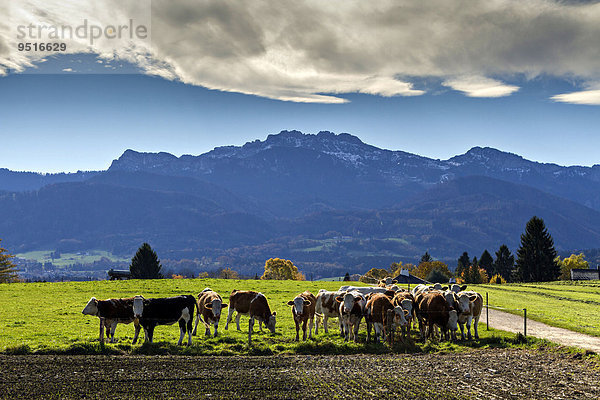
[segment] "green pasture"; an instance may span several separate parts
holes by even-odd
[[[16,254],[15,257],[27,260],[33,260],[42,263],[49,262],[58,267],[62,267],[77,264],[90,264],[100,260],[104,257],[116,262],[121,261],[128,261],[132,260],[117,256],[107,251],[101,250],[93,250],[82,253],[61,253],[61,257],[52,259],[51,255],[52,251],[48,250],[39,250]]]
[[[322,282],[192,279],[153,280],[108,281],[0,284],[0,352],[13,353],[107,353],[118,352],[151,354],[155,353],[232,355],[239,354],[274,354],[287,353],[320,354],[376,353],[389,351],[388,347],[380,344],[365,344],[365,324],[361,324],[360,343],[344,343],[338,332],[336,320],[329,322],[330,331],[327,335],[321,330],[316,338],[310,341],[295,343],[295,329],[290,308],[286,303],[298,293],[308,289],[316,294],[320,288],[334,290],[340,287],[341,282]],[[260,291],[266,295],[273,310],[277,312],[276,334],[260,333],[256,323],[252,349],[247,348],[248,317],[241,316],[241,332],[236,331],[235,322],[225,332],[226,310],[222,314],[219,330],[220,336],[216,338],[205,337],[201,324],[190,348],[175,346],[179,336],[178,325],[157,327],[154,337],[155,344],[151,346],[138,344],[131,346],[134,330],[133,325],[119,325],[116,332],[117,343],[100,346],[98,342],[99,324],[98,318],[81,314],[81,311],[92,295],[100,299],[126,297],[141,294],[148,298],[190,294],[196,295],[207,286],[221,293],[226,303],[232,289]],[[514,335],[498,331],[485,332],[485,325],[480,325],[481,341],[455,344],[447,343],[415,343],[395,346],[394,351],[407,352],[436,351],[462,351],[470,347],[513,346]],[[531,338],[526,343],[537,342]],[[413,339],[418,334],[413,330]]]
[[[560,281],[558,282],[497,285],[471,285],[471,288],[481,293],[485,299],[485,293],[488,293],[489,305],[507,308],[506,312],[522,315],[521,309],[527,308],[527,317],[553,326],[559,327],[591,335],[600,337],[600,281],[582,281],[576,282]]]

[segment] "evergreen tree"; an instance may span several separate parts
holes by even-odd
[[[488,251],[489,250],[485,249],[480,258],[478,266],[484,269],[485,269],[488,276],[492,276],[494,274],[493,267],[493,263],[494,261],[491,255]]]
[[[497,259],[494,262],[494,268],[495,274],[500,274],[504,279],[508,281],[510,279],[512,270],[514,265],[514,257],[507,246],[504,243],[495,254]]]
[[[433,283],[447,283],[449,280],[449,278],[445,272],[446,271],[444,271],[440,269],[436,268],[431,270],[431,272],[427,275],[426,280]]]
[[[350,281],[350,276],[348,272],[347,271],[344,277],[343,281]]]
[[[421,258],[420,263],[426,262],[430,262],[433,261],[433,260],[430,254],[429,254],[427,250],[424,255]]]
[[[474,266],[478,266],[479,264],[478,260],[476,256],[475,255],[472,261],[471,260],[471,265]]]
[[[16,281],[18,279],[17,270],[16,266],[11,260],[14,256],[7,253],[7,250],[1,247],[0,248],[0,283],[7,283]]]
[[[159,279],[163,278],[162,271],[162,267],[156,253],[148,243],[143,243],[136,253],[132,260],[130,267],[131,279]]]
[[[470,266],[470,259],[468,253],[469,252],[464,252],[458,260],[457,265],[457,267],[455,273],[456,276],[461,276],[464,271]]]
[[[556,261],[557,253],[554,247],[553,239],[548,232],[542,219],[535,216],[527,223],[525,231],[521,236],[521,245],[517,252],[516,270],[518,279],[527,282],[532,282],[556,280],[560,274],[560,267]]]

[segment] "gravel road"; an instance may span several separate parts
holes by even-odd
[[[553,327],[540,322],[529,319],[527,321],[527,335],[543,338],[562,345],[577,347],[600,353],[600,338],[560,328]],[[496,310],[489,308],[489,322],[491,327],[502,330],[513,332],[519,332],[523,333],[524,325],[522,316],[510,314],[502,311]],[[486,323],[486,311],[484,307],[480,322]]]

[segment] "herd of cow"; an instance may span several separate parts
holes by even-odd
[[[460,326],[461,338],[465,339],[464,328],[466,324],[467,336],[471,340],[471,326],[473,322],[476,340],[478,336],[477,326],[483,305],[483,299],[479,293],[465,290],[466,286],[417,285],[411,292],[398,287],[391,278],[386,278],[375,287],[343,286],[337,291],[320,290],[316,296],[308,291],[301,293],[287,303],[291,309],[296,328],[296,342],[301,328],[304,340],[311,338],[316,318],[315,335],[319,330],[319,324],[328,334],[328,318],[337,318],[341,335],[347,340],[358,341],[358,334],[361,321],[365,319],[367,330],[367,341],[371,341],[371,332],[374,327],[374,341],[393,341],[397,329],[401,328],[401,340],[405,341],[412,325],[418,328],[422,339],[430,338],[440,328],[444,340],[457,340],[456,333]],[[271,332],[275,334],[276,312],[272,312],[264,294],[258,292],[233,290],[229,297],[229,305],[223,302],[222,297],[210,288],[205,288],[198,296],[184,295],[174,297],[147,299],[140,295],[131,298],[102,300],[92,297],[83,310],[83,314],[97,316],[100,320],[100,342],[104,342],[104,332],[113,343],[117,323],[135,323],[134,345],[137,341],[140,330],[144,329],[145,341],[152,342],[154,330],[157,325],[170,325],[178,322],[180,330],[179,346],[188,335],[187,345],[191,344],[200,320],[205,328],[205,335],[210,336],[212,327],[216,337],[222,309],[229,307],[225,331],[236,312],[236,328],[240,331],[240,315],[249,315],[248,343],[251,344],[254,323],[258,320],[260,331],[264,323]],[[194,310],[197,314],[193,330]]]

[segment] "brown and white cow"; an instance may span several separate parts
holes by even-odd
[[[153,335],[155,327],[159,325],[171,325],[178,321],[181,334],[177,345],[181,345],[184,337],[187,331],[188,337],[188,345],[192,345],[192,328],[194,313],[194,308],[197,308],[197,303],[195,297],[191,295],[186,295],[164,298],[157,298],[145,299],[143,296],[139,295],[133,298],[133,312],[135,317],[139,319],[139,323],[144,329],[146,342],[153,343]],[[135,344],[138,336],[136,332],[133,342]]]
[[[478,330],[478,323],[480,318],[483,305],[483,299],[480,293],[472,291],[464,291],[466,292],[461,292],[457,295],[459,307],[458,322],[461,332],[461,339],[465,340],[464,329],[465,323],[467,327],[468,339],[472,340],[471,331],[471,323],[473,323],[475,334],[475,339],[479,339]]]
[[[198,323],[201,320],[205,327],[205,336],[210,336],[210,325],[213,325],[214,329],[214,336],[218,336],[218,327],[222,309],[227,307],[228,305],[222,302],[221,296],[216,292],[209,288],[205,288],[198,296],[197,304],[198,306],[198,311],[193,332],[192,335],[196,335]]]
[[[378,286],[381,287],[388,287],[397,283],[398,281],[394,279],[391,277],[387,277],[383,279],[378,281]]]
[[[393,298],[391,303],[395,306],[400,306],[407,312],[406,318],[408,323],[406,327],[402,327],[402,331],[403,337],[408,333],[409,335],[411,325],[415,316],[415,301],[412,293],[408,292],[397,292]]]
[[[320,289],[316,297],[315,313],[316,317],[315,334],[316,336],[319,330],[319,324],[322,322],[325,333],[328,333],[328,318],[338,318],[338,321],[341,335],[344,336],[344,333],[341,319],[339,313],[339,304],[336,300],[336,297],[343,295],[345,293],[341,291],[328,291],[324,289]]]
[[[251,344],[251,337],[255,320],[259,321],[259,324],[264,323],[271,332],[275,334],[276,312],[271,312],[268,302],[265,296],[261,293],[253,291],[245,291],[233,290],[230,295],[229,302],[229,310],[225,329],[228,330],[228,325],[234,312],[237,312],[236,321],[237,329],[240,330],[239,323],[240,315],[250,315],[249,326],[248,343]]]
[[[96,316],[100,319],[100,328],[99,341],[104,344],[104,332],[106,329],[106,335],[110,343],[115,343],[114,335],[118,323],[128,324],[135,321],[136,337],[140,330],[139,323],[134,317],[133,308],[133,298],[99,300],[94,297],[92,297],[83,309],[82,314]]]
[[[357,292],[364,296],[374,293],[384,293],[388,291],[389,290],[385,287],[371,286],[344,286],[340,287],[339,291],[344,292]]]
[[[360,293],[352,291],[354,292],[347,292],[340,296],[336,297],[336,301],[339,302],[339,312],[344,332],[345,341],[351,339],[357,342],[358,340],[358,334],[360,323],[364,315],[364,311],[366,303],[365,297]]]
[[[302,325],[303,337],[304,342],[306,339],[307,324],[309,321],[309,333],[308,337],[312,339],[312,332],[315,316],[316,297],[308,291],[306,291],[296,296],[296,297],[292,300],[287,303],[291,307],[292,313],[296,328],[296,341],[299,341],[299,333],[300,325]]]
[[[456,293],[458,293],[467,289],[467,285],[466,284],[461,286],[457,284],[451,284],[449,290],[450,290]]]
[[[371,324],[374,328],[375,332],[375,341],[379,342],[382,338],[386,338],[391,342],[393,338],[393,333],[398,326],[403,327],[407,326],[406,313],[401,306],[394,307],[389,297],[384,294],[374,294],[368,301],[365,308],[365,312],[367,323],[367,342],[370,338]]]
[[[442,331],[445,338],[448,339],[448,330],[449,314],[450,308],[447,303],[445,298],[438,290],[426,293],[420,293],[415,300],[417,303],[417,317],[419,321],[419,325],[422,339],[430,338],[433,332],[435,326],[439,326]],[[427,325],[427,332],[425,332],[425,328]]]

